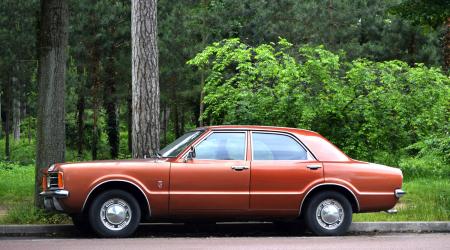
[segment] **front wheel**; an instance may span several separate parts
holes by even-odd
[[[81,214],[74,214],[70,215],[73,223],[76,229],[82,234],[88,234],[92,233],[92,228],[90,225],[88,216],[84,213],[79,213]]]
[[[333,191],[325,191],[315,195],[308,203],[306,208],[305,221],[308,227],[315,235],[322,236],[335,236],[345,234],[350,226],[352,219],[352,208],[350,203],[346,197],[340,193]]]
[[[127,237],[134,233],[138,226],[140,221],[141,215],[140,207],[134,196],[129,193],[122,190],[110,190],[102,193],[95,198],[89,210],[89,217],[90,223],[94,231],[99,235],[103,237]]]

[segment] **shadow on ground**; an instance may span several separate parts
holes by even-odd
[[[195,224],[188,223],[190,224],[141,224],[134,237],[255,237],[262,236],[260,237],[281,236],[297,236],[310,235],[306,231],[304,225],[300,223],[239,223]]]

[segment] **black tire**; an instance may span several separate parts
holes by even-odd
[[[348,230],[352,221],[352,207],[350,203],[346,197],[339,192],[331,191],[324,191],[313,196],[306,206],[304,217],[307,226],[310,231],[314,234],[318,236],[336,236],[345,234]],[[326,223],[326,219],[322,219],[322,215],[326,214],[326,212],[322,213],[319,207],[324,208],[328,207],[330,205],[332,209],[337,209],[337,211],[341,211],[341,214],[336,218],[340,218],[334,223],[330,224]],[[320,217],[315,213],[319,212]],[[330,222],[334,219],[329,219]],[[342,213],[343,217],[340,217]]]
[[[90,225],[88,215],[85,213],[82,213],[78,214],[74,214],[70,215],[70,216],[75,227],[81,234],[89,234],[93,233],[92,227]]]
[[[115,238],[127,237],[133,234],[136,230],[139,224],[141,217],[141,211],[138,203],[134,196],[127,192],[115,189],[106,191],[98,195],[93,201],[89,209],[89,218],[90,224],[95,233],[102,237],[117,237]],[[106,201],[111,201],[110,206],[119,206],[119,208],[124,208],[128,212],[124,212],[127,222],[119,225],[113,223],[106,219],[106,216],[102,217],[101,211],[103,206],[107,206]]]

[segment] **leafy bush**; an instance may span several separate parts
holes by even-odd
[[[402,61],[375,62],[365,59],[360,59],[349,62],[341,62],[341,56],[320,47],[307,46],[295,49],[293,45],[281,38],[277,44],[264,44],[254,47],[241,43],[239,39],[229,39],[221,42],[214,43],[187,63],[210,72],[206,80],[204,101],[206,108],[201,118],[212,124],[254,124],[296,127],[317,131],[332,141],[354,158],[397,166],[402,162],[402,166],[410,165],[424,168],[417,160],[425,157],[430,158],[429,154],[417,155],[409,155],[405,153],[407,147],[427,140],[433,136],[439,140],[448,137],[450,90],[450,79],[439,69],[418,64],[413,67]],[[432,160],[441,162],[435,166],[445,164],[440,157]],[[410,160],[402,160],[405,155]],[[412,165],[412,158],[417,161]]]

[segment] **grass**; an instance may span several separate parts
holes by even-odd
[[[408,193],[397,206],[398,214],[388,214],[383,212],[355,214],[354,221],[450,221],[450,179],[445,179],[420,178],[406,181],[403,187]],[[49,214],[39,209],[35,209],[33,205],[34,183],[34,165],[22,165],[0,162],[0,209],[7,210],[6,216],[0,218],[0,224],[49,224],[66,223],[70,222],[69,218],[63,214]]]
[[[0,162],[0,210],[7,210],[6,216],[0,218],[0,224],[49,224],[68,223],[70,218],[63,214],[49,214],[42,210],[34,208],[34,175],[35,173],[33,165],[22,165]]]
[[[401,198],[399,203],[394,207],[398,210],[398,214],[388,214],[384,212],[354,214],[353,221],[450,221],[450,179],[428,179],[416,179],[405,181],[402,187],[408,194]]]

